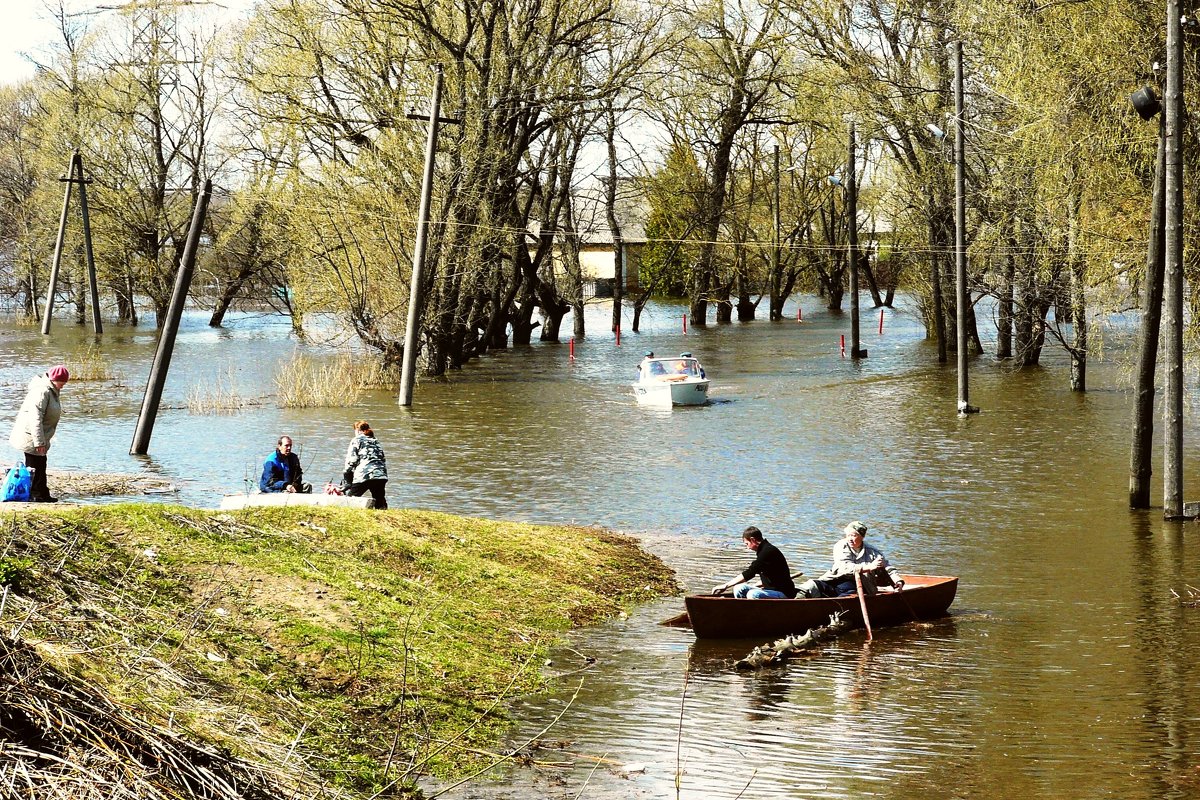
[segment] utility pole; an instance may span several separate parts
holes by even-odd
[[[142,405],[130,450],[131,455],[147,455],[149,445],[173,353],[174,345],[195,267],[197,252],[211,194],[211,180],[205,180],[201,194],[197,198],[187,237],[181,263],[147,383]]]
[[[434,174],[439,123],[460,124],[460,120],[440,117],[443,65],[439,63],[435,65],[434,83],[429,116],[408,113],[408,119],[425,119],[429,121],[423,178],[420,198],[410,286],[410,298],[407,319],[399,398],[399,406],[411,408],[417,351],[418,332],[424,295],[423,291],[425,256],[428,234],[430,206]]]
[[[79,185],[86,260],[90,289],[94,333],[103,333],[98,294],[98,290],[92,244],[89,213],[87,204],[86,185],[92,181],[85,176],[80,153],[77,149],[72,154],[67,175],[58,179],[66,184],[63,202],[42,323],[42,335],[49,335],[65,237],[72,188],[75,184]]]
[[[1164,519],[1173,519],[1183,517],[1183,269],[1183,181],[1184,177],[1183,146],[1183,76],[1182,69],[1183,47],[1180,0],[1167,0],[1167,28],[1165,106],[1165,208],[1164,345],[1165,389],[1164,422]]]
[[[960,415],[976,413],[980,410],[969,404],[968,387],[968,346],[967,327],[969,295],[967,290],[966,257],[965,165],[963,46],[959,40],[955,45],[955,178],[956,202],[955,214],[956,306],[956,336],[958,379],[958,391],[957,410]]]
[[[771,308],[770,319],[775,320],[782,319],[783,298],[779,297],[781,290],[781,220],[780,197],[780,150],[779,145],[775,143],[773,151],[773,226],[772,261],[770,285],[771,289]]]
[[[81,213],[85,249],[86,265],[88,274],[93,325],[94,334],[103,334],[103,328],[99,301],[97,275],[95,267],[86,188],[91,179],[85,179],[81,155],[77,150],[74,157],[78,172]]]
[[[850,273],[851,317],[851,358],[856,359],[867,357],[867,351],[860,347],[859,271],[858,262],[856,150],[856,127],[853,119],[848,125],[848,148],[846,198],[846,209],[848,232],[848,254]]]
[[[1152,464],[1153,421],[1156,385],[1155,377],[1162,311],[1164,271],[1165,135],[1165,115],[1152,89],[1146,88],[1134,94],[1132,99],[1139,115],[1146,121],[1158,115],[1158,139],[1150,221],[1150,229],[1142,294],[1142,317],[1138,337],[1138,357],[1135,388],[1135,403],[1133,411],[1129,493],[1130,508],[1141,509],[1150,508]]]

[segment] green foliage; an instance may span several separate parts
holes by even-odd
[[[691,149],[677,143],[669,151],[662,167],[645,181],[650,205],[650,213],[646,228],[647,243],[643,250],[640,269],[642,284],[653,285],[656,294],[672,297],[686,296],[691,270],[698,253],[698,234],[703,224],[701,209],[705,191],[705,178]]]
[[[26,593],[32,584],[33,576],[32,568],[34,563],[29,559],[21,558],[2,558],[0,562],[0,586],[7,587],[17,593]]]

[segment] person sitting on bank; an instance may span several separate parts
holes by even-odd
[[[857,593],[856,572],[861,576],[864,594],[875,594],[881,586],[891,586],[897,591],[901,591],[904,583],[898,570],[891,566],[881,551],[865,543],[865,537],[868,527],[860,521],[853,521],[843,529],[844,537],[833,546],[833,567],[819,578],[804,582],[798,588],[798,595],[804,597],[834,597]]]
[[[757,527],[751,526],[746,528],[742,535],[746,547],[755,553],[755,559],[741,574],[720,585],[713,588],[712,595],[719,595],[735,585],[734,597],[738,598],[755,599],[782,599],[796,597],[796,591],[787,562],[780,550],[763,538],[761,531]],[[756,576],[760,576],[761,588],[745,583]]]
[[[292,440],[286,435],[278,438],[276,451],[265,462],[259,484],[260,491],[264,493],[311,493],[311,484],[302,483],[302,468],[298,457],[292,450]]]

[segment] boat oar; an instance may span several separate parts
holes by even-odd
[[[858,599],[860,604],[863,620],[866,628],[868,641],[873,640],[873,635],[869,618],[862,582],[861,573],[857,571],[854,572]]]

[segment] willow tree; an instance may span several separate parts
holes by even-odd
[[[773,105],[787,60],[788,30],[777,0],[726,3],[695,0],[676,8],[678,45],[666,54],[668,62],[656,87],[651,112],[671,137],[672,146],[691,146],[701,167],[706,181],[697,221],[698,254],[689,279],[689,320],[694,327],[706,325],[708,303],[718,301],[718,321],[730,321],[732,308],[728,298],[732,280],[722,268],[720,250],[733,171],[735,147],[747,127],[773,120]]]
[[[854,114],[862,137],[873,140],[888,151],[899,168],[895,173],[908,197],[904,207],[911,211],[896,224],[924,228],[928,260],[927,289],[921,305],[928,326],[938,341],[939,360],[945,361],[948,344],[953,341],[953,283],[950,253],[954,239],[953,192],[939,132],[947,131],[947,111],[950,106],[951,72],[947,46],[952,39],[953,0],[917,0],[913,2],[866,2],[862,0],[786,0],[788,12],[800,33],[796,44],[829,70],[827,76],[842,101],[845,114]]]
[[[89,196],[93,227],[102,246],[97,246],[97,265],[106,281],[117,290],[122,317],[133,319],[133,294],[144,293],[152,302],[158,327],[162,325],[182,257],[193,199],[205,177],[214,177],[219,164],[214,154],[213,128],[220,109],[215,32],[185,10],[154,3],[123,6],[94,31],[66,64],[82,76],[82,104],[87,110],[89,125],[81,133],[84,162],[94,180]],[[73,84],[64,83],[64,91],[73,91]]]
[[[31,82],[0,88],[0,249],[4,271],[0,276],[5,294],[14,299],[18,298],[26,316],[33,318],[38,315],[39,267],[44,262],[51,234],[41,215],[37,195],[41,176],[38,166],[38,105]]]
[[[1043,331],[1066,350],[1071,360],[1070,387],[1085,391],[1087,363],[1095,344],[1090,337],[1090,320],[1128,305],[1124,275],[1142,260],[1146,237],[1148,167],[1153,158],[1154,125],[1139,128],[1127,98],[1141,81],[1154,46],[1154,25],[1144,5],[1121,0],[1039,7],[1001,1],[973,9],[963,20],[976,34],[982,62],[988,64],[987,85],[996,101],[991,117],[995,124],[979,136],[993,187],[985,196],[999,202],[983,205],[980,255],[1003,267],[989,280],[1003,313],[1011,303],[1015,342],[1013,354],[1019,364],[1037,363]]]

